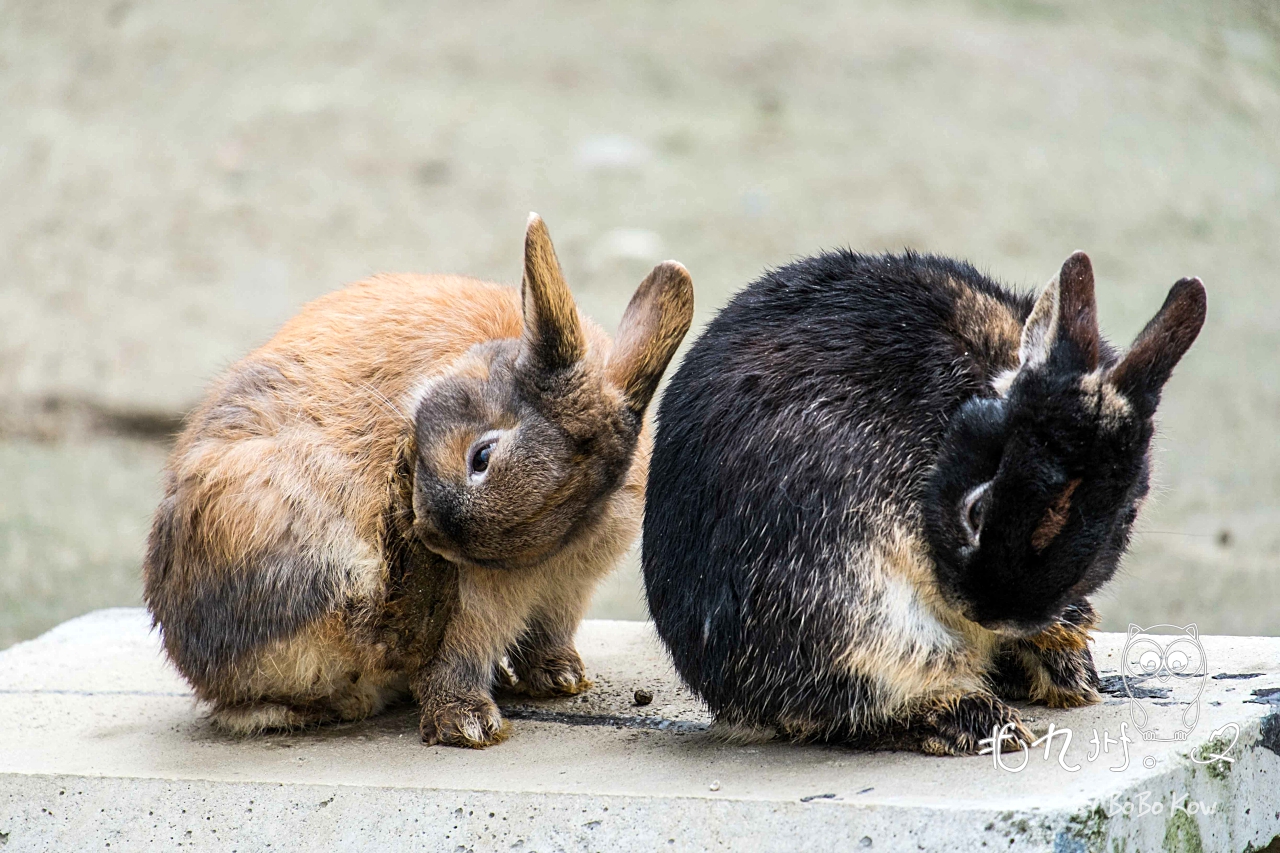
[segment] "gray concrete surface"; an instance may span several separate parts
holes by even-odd
[[[1086,742],[1097,731],[1119,737],[1129,709],[1115,694],[1101,706],[1073,711],[1027,710],[1033,731],[1044,733],[1050,724],[1073,730],[1073,742],[1059,765],[1060,740],[1035,750],[1020,773],[997,767],[992,756],[948,759],[787,744],[727,745],[706,733],[707,715],[676,681],[647,623],[587,621],[577,641],[597,688],[576,700],[503,702],[516,730],[511,740],[486,752],[422,746],[409,707],[372,720],[304,733],[239,740],[212,731],[181,681],[164,662],[141,610],[97,611],[0,654],[0,837],[8,850],[142,849],[144,845],[201,850],[696,850],[1067,851],[1257,851],[1280,840],[1280,644],[1280,639],[1203,637],[1209,670],[1198,724],[1184,743],[1132,743],[1127,769],[1115,744],[1104,755]],[[1121,635],[1099,635],[1096,653],[1104,677],[1114,673]],[[1208,757],[1206,747],[1235,760],[1198,765],[1187,756]],[[652,705],[634,706],[636,689],[652,691]],[[1229,732],[1210,737],[1229,722],[1240,728],[1233,746]]]
[[[0,0],[0,484],[0,647],[93,606],[138,602],[137,566],[164,446],[136,441],[165,431],[220,369],[266,337],[304,301],[375,270],[456,271],[515,281],[525,213],[545,214],[583,308],[611,326],[646,267],[663,256],[680,258],[695,274],[699,325],[761,269],[828,246],[925,249],[961,255],[1015,285],[1037,286],[1077,247],[1090,251],[1097,266],[1103,327],[1122,343],[1134,335],[1178,276],[1198,273],[1210,288],[1210,321],[1165,396],[1156,501],[1123,576],[1099,602],[1106,626],[1195,621],[1214,633],[1280,633],[1273,593],[1280,557],[1280,388],[1276,361],[1280,328],[1280,6],[1268,0],[1106,2],[1102,0],[958,0],[768,3],[503,1],[463,4],[121,0]],[[599,596],[596,614],[643,618],[634,560]]]

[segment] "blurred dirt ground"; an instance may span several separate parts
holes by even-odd
[[[764,268],[822,248],[921,249],[964,256],[1007,282],[1031,288],[1048,278],[1071,250],[1085,248],[1096,262],[1103,329],[1126,344],[1181,275],[1202,275],[1210,291],[1210,321],[1167,390],[1158,456],[1160,492],[1122,576],[1099,597],[1105,626],[1196,621],[1208,633],[1280,633],[1280,469],[1278,361],[1280,334],[1280,6],[1269,0],[1206,3],[1001,0],[912,3],[474,2],[470,4],[0,0],[0,533],[0,647],[92,607],[139,601],[138,568],[169,430],[214,374],[259,342],[306,300],[376,270],[458,271],[515,282],[526,211],[545,215],[583,309],[612,327],[633,287],[656,259],[678,257],[694,272],[700,323]],[[594,615],[641,618],[644,613],[634,559],[600,591]]]

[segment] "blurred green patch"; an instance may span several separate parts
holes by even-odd
[[[135,605],[141,602],[140,563],[151,515],[159,498],[159,474],[165,456],[161,445],[115,439],[58,444],[46,444],[23,440],[0,441],[0,608],[0,648],[35,635],[68,618],[96,608],[115,605]]]

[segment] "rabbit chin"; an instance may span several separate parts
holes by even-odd
[[[1039,620],[1019,619],[997,619],[975,620],[981,627],[999,636],[1017,639],[1024,639],[1037,635],[1054,623],[1054,619],[1049,618]]]
[[[565,545],[561,542],[552,542],[546,547],[509,554],[496,558],[471,555],[436,536],[420,535],[423,546],[433,553],[457,565],[492,570],[512,570],[524,568],[538,564],[556,555]]]
[[[1040,633],[1055,622],[1057,614],[1043,617],[1009,617],[997,618],[985,617],[980,614],[976,605],[965,597],[960,591],[939,583],[936,588],[946,606],[961,618],[983,629],[999,636],[1015,639],[1027,638]]]

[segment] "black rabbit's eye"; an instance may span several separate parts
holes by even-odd
[[[969,525],[976,531],[980,531],[983,524],[987,502],[986,491],[969,506]]]
[[[988,481],[971,490],[965,497],[961,506],[961,521],[968,539],[971,546],[977,547],[989,502],[989,497],[991,482]]]
[[[487,471],[493,446],[493,442],[487,442],[474,450],[469,462],[470,474],[481,474]]]

